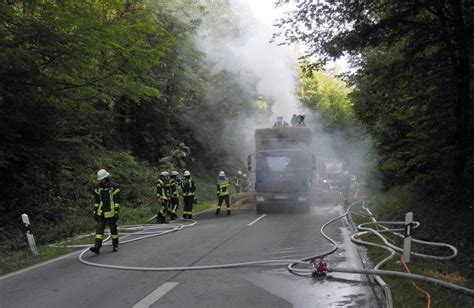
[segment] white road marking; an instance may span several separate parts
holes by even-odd
[[[255,223],[267,215],[265,214],[262,215],[247,225],[247,226],[251,226]]]
[[[147,308],[154,303],[171,290],[177,285],[180,283],[176,282],[166,282],[136,304],[132,307],[135,308]]]

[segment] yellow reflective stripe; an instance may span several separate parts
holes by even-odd
[[[114,239],[118,239],[119,237],[118,233],[117,235],[111,235],[111,238]]]
[[[103,234],[96,234],[95,237],[97,239],[103,239]]]
[[[101,216],[102,212],[102,206],[103,202],[101,201],[99,204],[98,208],[97,209],[97,215],[100,216]]]
[[[120,193],[120,189],[116,188],[118,189],[115,189],[111,194],[112,196],[118,193],[119,191]]]

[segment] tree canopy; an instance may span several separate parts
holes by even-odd
[[[298,41],[308,47],[308,56],[319,56],[316,66],[343,55],[351,56],[358,70],[349,80],[355,87],[351,98],[355,113],[375,138],[379,159],[379,167],[383,174],[386,189],[401,183],[413,182],[419,183],[422,190],[448,193],[453,190],[458,196],[472,193],[472,180],[466,175],[471,174],[474,158],[472,136],[472,48],[472,7],[468,1],[327,1],[299,1],[297,8],[280,21],[280,33],[289,43]],[[286,1],[279,1],[280,6]]]

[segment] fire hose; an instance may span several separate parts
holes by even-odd
[[[377,222],[373,217],[372,213],[363,205],[363,208],[369,212],[373,222],[361,224],[357,227],[359,231],[351,236],[351,240],[356,244],[365,245],[382,248],[389,251],[390,255],[377,264],[373,269],[358,269],[352,268],[328,267],[326,272],[334,272],[358,274],[375,275],[375,280],[381,287],[385,295],[386,307],[393,307],[393,302],[390,287],[384,282],[380,276],[390,276],[418,280],[447,288],[470,296],[474,296],[474,290],[438,279],[415,274],[384,270],[379,269],[391,260],[395,256],[396,252],[404,250],[388,242],[380,233],[391,232],[397,236],[404,237],[397,231],[404,231],[400,228],[390,229],[384,226],[384,224],[399,225],[404,224],[404,222]],[[327,251],[322,253],[304,258],[302,261],[314,262],[316,260],[334,253],[338,248],[337,243],[324,233],[324,229],[330,224],[337,220],[344,218],[349,214],[352,207],[360,202],[355,202],[350,205],[344,214],[332,219],[324,224],[320,230],[321,235],[331,243],[333,247]],[[437,256],[429,255],[413,252],[411,254],[419,257],[440,260],[446,260],[454,258],[457,254],[457,250],[454,246],[444,243],[430,242],[413,239],[413,242],[433,246],[449,248],[453,254],[446,256]],[[296,268],[297,264],[293,263],[288,265],[288,270],[294,274],[307,276],[312,275],[312,271],[307,269]],[[385,245],[377,244],[358,239],[358,237],[368,233],[372,233],[382,240]],[[382,227],[383,230],[378,231],[365,226],[369,224],[376,224]],[[414,222],[414,228],[419,226],[420,222]]]
[[[384,224],[398,225],[402,222],[377,222],[370,211],[363,206],[372,218],[372,222],[362,224],[357,227],[359,231],[351,236],[351,240],[357,244],[378,247],[388,250],[391,254],[372,269],[367,269],[328,267],[327,272],[349,273],[356,274],[375,275],[375,279],[384,291],[386,300],[386,307],[394,307],[389,286],[379,276],[389,276],[417,280],[444,287],[474,297],[474,290],[438,279],[415,274],[384,270],[379,270],[383,265],[390,261],[397,251],[402,251],[402,249],[388,242],[380,233],[391,232],[398,236],[404,236],[396,232],[404,230],[400,228],[388,229]],[[79,254],[79,261],[84,264],[102,268],[137,271],[178,271],[201,270],[219,269],[258,266],[271,266],[287,264],[290,272],[297,275],[312,276],[315,260],[325,257],[337,251],[339,245],[323,231],[334,222],[347,216],[353,206],[360,202],[355,202],[348,207],[345,213],[326,222],[320,229],[321,235],[332,244],[332,248],[324,252],[297,260],[262,260],[245,262],[214,265],[168,267],[145,267],[113,265],[97,263],[85,260],[83,256],[89,249],[90,245],[54,245],[58,247],[67,247],[86,248]],[[156,224],[131,225],[118,228],[126,234],[122,237],[139,236],[128,240],[122,240],[120,244],[124,244],[148,238],[175,232],[195,225],[197,221],[189,219],[179,219],[180,223],[173,223],[168,225]],[[457,254],[456,248],[448,244],[415,240],[412,241],[422,244],[450,248],[453,253],[447,256],[435,256],[412,252],[413,256],[442,260],[454,258]],[[381,239],[384,245],[363,241],[357,238],[367,233],[372,233]],[[377,224],[384,230],[377,230],[366,227],[371,224]],[[304,264],[307,268],[296,268]],[[419,226],[419,222],[414,222],[415,227]],[[106,238],[104,245],[108,244]]]

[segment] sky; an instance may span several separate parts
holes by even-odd
[[[246,5],[252,9],[255,18],[260,19],[261,22],[269,26],[275,23],[275,20],[283,16],[285,11],[291,10],[296,8],[296,1],[291,1],[283,7],[275,8],[274,1],[276,0],[237,0],[235,1]],[[332,61],[327,64],[326,69],[330,70],[334,67],[338,67],[338,73],[349,69],[348,60],[344,57],[336,61]],[[298,50],[304,51],[304,46],[294,46]],[[276,32],[276,26],[275,29]]]

